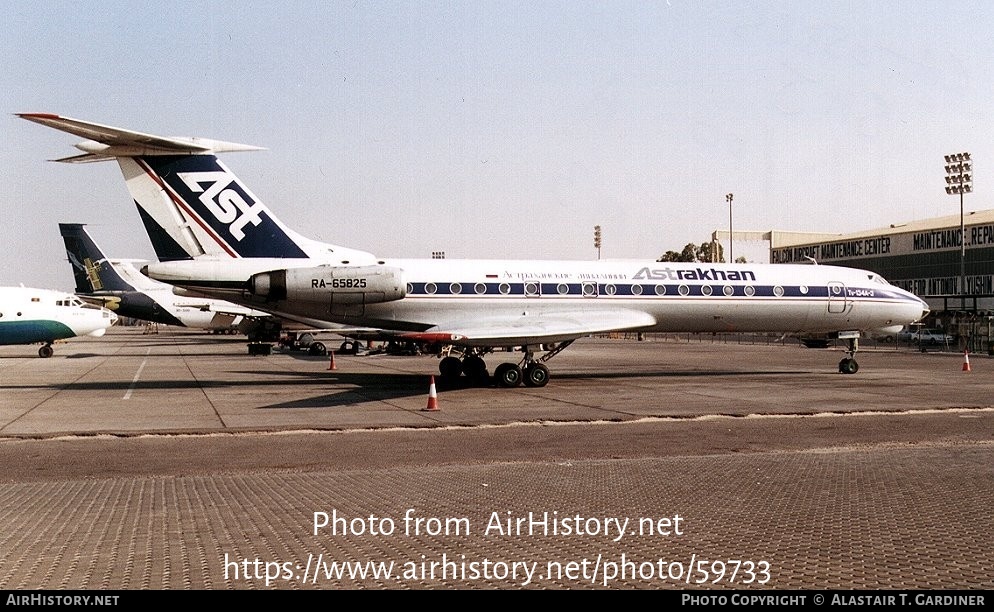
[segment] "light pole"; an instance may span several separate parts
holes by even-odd
[[[961,244],[959,292],[961,296],[961,308],[966,311],[965,242],[964,205],[963,194],[972,192],[972,162],[969,152],[944,155],[946,163],[946,192],[950,195],[959,195],[960,205],[960,240]]]
[[[732,208],[733,194],[729,193],[725,195],[729,206],[729,256],[728,263],[734,263],[733,251],[732,244],[733,246],[732,225]]]

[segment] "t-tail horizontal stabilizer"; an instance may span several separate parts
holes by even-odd
[[[196,137],[163,137],[45,113],[17,113],[21,118],[87,139],[74,146],[85,154],[53,160],[70,163],[81,163],[114,159],[120,157],[175,155],[265,150],[261,147]]]

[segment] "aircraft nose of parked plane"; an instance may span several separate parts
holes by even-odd
[[[105,308],[101,308],[101,320],[93,331],[89,332],[87,335],[94,337],[101,337],[105,334],[107,329],[118,322],[118,315],[111,311]]]
[[[900,289],[900,291],[907,303],[907,316],[912,316],[920,312],[920,314],[911,324],[922,320],[929,314],[931,310],[928,304],[918,296],[911,292],[906,290]]]

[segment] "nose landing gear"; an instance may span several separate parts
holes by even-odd
[[[858,350],[858,332],[856,332],[856,337],[845,337],[840,333],[840,339],[845,338],[848,344],[847,357],[843,358],[839,363],[839,372],[845,374],[853,374],[857,372],[859,368],[858,364],[855,359],[855,355]]]

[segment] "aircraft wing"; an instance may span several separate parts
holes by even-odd
[[[222,305],[215,302],[217,301],[205,301],[201,302],[194,300],[189,301],[175,302],[175,306],[197,309],[204,312],[213,312],[219,315],[225,315],[235,317],[239,316],[255,318],[261,317],[266,318],[272,317],[272,315],[246,307],[242,307],[234,304],[228,304]]]
[[[388,340],[397,337],[377,328],[359,327],[295,316],[283,313],[278,313],[272,315],[282,321],[284,329],[298,333],[333,333],[345,337],[364,340]]]
[[[212,328],[221,329],[225,329],[233,327],[240,316],[229,314],[219,313],[215,313],[212,318],[210,324]]]
[[[490,317],[484,316],[461,322],[457,321],[438,325],[423,332],[395,332],[397,339],[471,346],[509,346],[558,342],[598,333],[646,328],[656,324],[655,318],[644,312],[625,310],[607,310],[598,312],[566,311],[556,313],[524,314],[514,317],[494,316]]]

